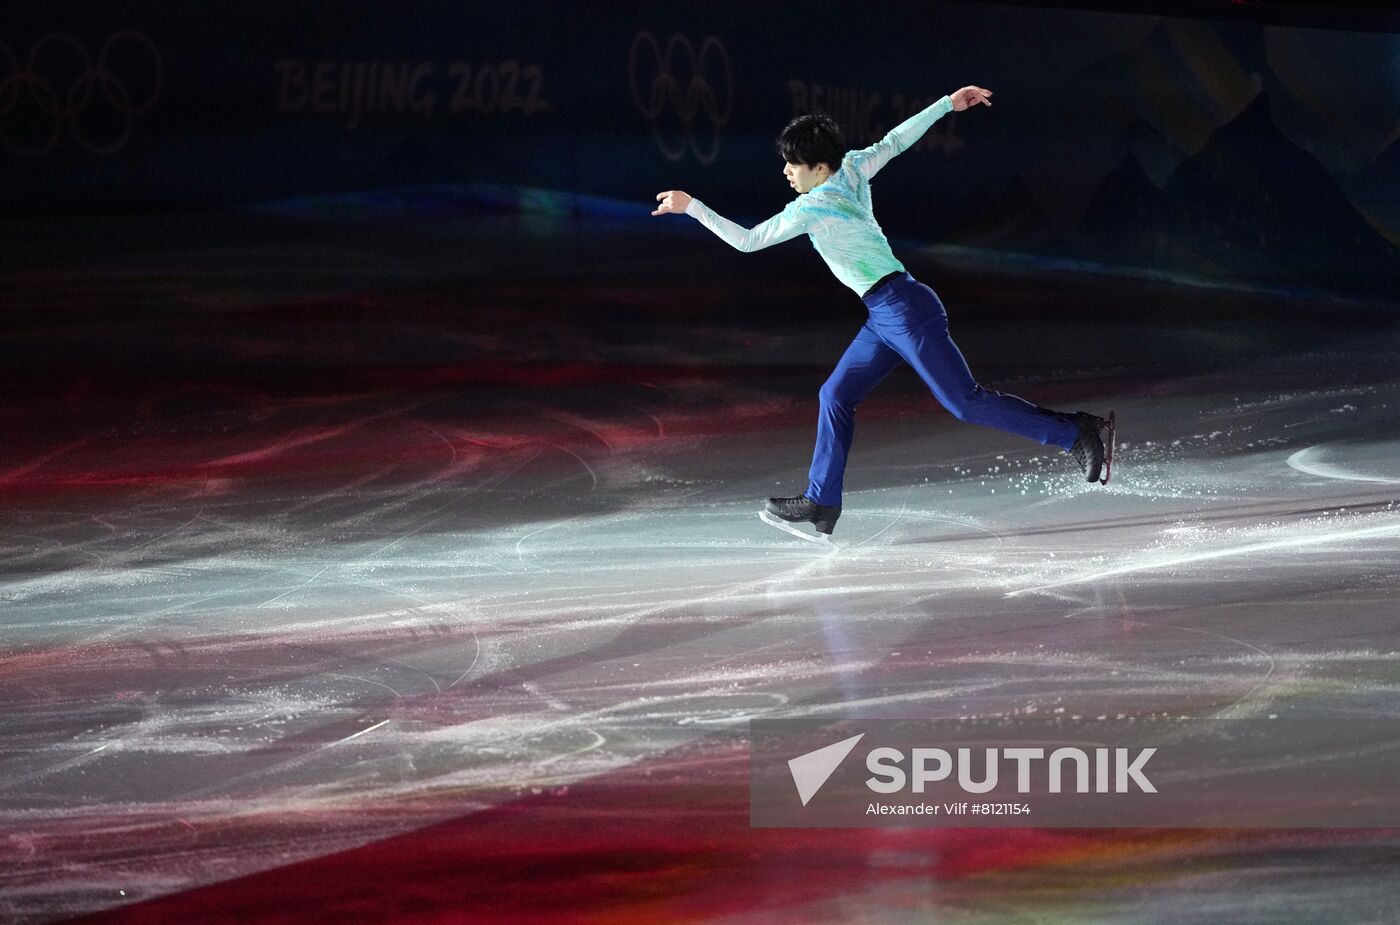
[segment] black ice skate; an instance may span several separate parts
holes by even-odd
[[[1076,412],[1079,430],[1078,438],[1070,451],[1084,472],[1089,483],[1098,482],[1103,486],[1109,483],[1113,451],[1116,440],[1116,414],[1110,410],[1109,418],[1105,419],[1083,412]],[[1100,432],[1108,430],[1108,444],[1104,442]]]
[[[769,498],[764,510],[759,517],[771,525],[804,539],[815,542],[827,542],[841,513],[841,506],[820,505],[803,495],[783,498]],[[787,524],[812,523],[818,535],[813,537]]]

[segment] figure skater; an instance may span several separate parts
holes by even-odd
[[[820,408],[815,448],[806,489],[798,496],[768,499],[765,512],[789,523],[811,522],[819,534],[830,535],[840,515],[844,471],[853,436],[855,410],[860,401],[901,362],[911,365],[941,404],[960,420],[989,426],[1063,448],[1075,457],[1089,481],[1106,484],[1112,448],[1112,422],[1084,412],[1058,413],[978,385],[949,333],[947,314],[936,293],[912,277],[895,257],[872,211],[870,180],[895,156],[911,148],[939,118],[980,104],[990,106],[991,91],[968,85],[896,126],[877,144],[844,153],[838,126],[829,116],[817,114],[793,118],[776,140],[785,176],[797,195],[780,213],[749,230],[721,216],[685,192],[673,189],[658,194],[655,215],[687,213],[731,246],[748,253],[806,234],[837,278],[862,298],[869,316],[819,392]],[[1107,454],[1101,431],[1110,432]]]

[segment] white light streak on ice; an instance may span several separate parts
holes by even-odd
[[[386,719],[335,742],[331,743],[327,748],[347,742],[369,733],[391,722],[391,719]]]
[[[1305,474],[1331,479],[1389,484],[1400,484],[1400,479],[1362,474],[1350,471],[1312,459],[1322,447],[1312,446],[1291,454],[1287,460],[1287,466]]]
[[[1352,530],[1344,530],[1268,541],[1175,557],[1156,561],[1136,563],[1073,577],[1032,587],[1006,592],[1006,598],[1072,585],[1087,583],[1118,576],[1152,570],[1170,568],[1267,551],[1302,548],[1374,537],[1400,535],[1400,523]]]

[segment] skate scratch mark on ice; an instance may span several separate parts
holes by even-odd
[[[971,696],[987,691],[994,691],[1004,685],[1002,681],[977,682],[959,686],[940,686],[936,689],[922,688],[912,691],[857,699],[836,701],[816,701],[793,706],[781,712],[784,718],[795,718],[808,715],[815,716],[829,715],[833,707],[845,710],[866,707],[882,707],[931,700],[947,700],[962,696]]]
[[[666,439],[666,430],[664,425],[660,418],[639,406],[634,406],[653,421],[656,426],[658,439]]]
[[[537,762],[537,766],[545,766],[595,750],[604,745],[608,741],[605,737],[592,728],[588,728],[584,730],[594,736],[594,741],[586,746],[567,752],[555,755]]]
[[[83,544],[67,544],[38,534],[10,532],[7,538],[18,543],[24,540],[25,552],[11,554],[8,558],[11,564],[40,560],[65,553],[88,557],[95,565],[100,565],[103,560],[99,554],[83,548]],[[0,583],[0,587],[8,586]]]
[[[402,694],[393,688],[380,682],[369,679],[332,672],[328,672],[327,676],[348,680],[361,682],[367,684],[374,685],[383,688],[393,694],[397,699],[402,699]]]
[[[134,551],[158,542],[184,530],[192,524],[202,519],[205,506],[201,506],[194,516],[180,525],[158,536],[144,542],[120,551],[114,558],[117,563],[125,563]],[[76,645],[85,645],[126,635],[131,632],[126,622],[116,620],[116,624],[110,629],[84,637],[74,643]],[[99,573],[116,566],[106,556],[74,547],[75,551],[91,556],[96,560],[89,571]],[[108,522],[96,514],[88,518],[118,535],[122,532],[117,526]],[[21,586],[34,585],[34,580],[7,585],[0,585],[12,591],[18,591]],[[157,569],[139,569],[127,569],[128,572],[146,571],[161,574],[173,574],[168,571]],[[41,582],[49,580],[45,578],[37,581]],[[134,507],[127,511],[135,511]]]
[[[906,494],[900,509],[888,523],[874,534],[852,545],[853,549],[863,545],[877,538],[896,524],[904,515],[907,509],[909,498],[912,488],[906,490]]]
[[[348,482],[314,496],[298,498],[296,503],[281,510],[282,516],[313,506],[330,499],[338,499],[351,489],[373,482],[397,468],[409,452],[406,448],[396,460]],[[414,401],[363,417],[350,426],[362,426],[370,422],[386,418],[400,418],[417,411],[427,401]],[[397,498],[423,485],[437,481],[436,476],[429,476],[417,482],[403,487],[394,493]],[[446,467],[451,468],[457,457],[455,446],[441,434],[429,426],[428,429],[449,445],[452,455]],[[327,523],[323,532],[327,532],[342,520]],[[201,464],[206,466],[217,464],[214,459]]]
[[[365,420],[319,430],[313,429],[315,425],[306,425],[303,429],[303,433],[288,435],[263,447],[219,458],[209,460],[207,466],[228,466],[257,461],[266,461],[289,450],[341,437],[352,432],[362,425]]]
[[[422,675],[432,684],[438,694],[442,694],[442,688],[435,677],[430,673],[401,661],[390,659],[384,659],[381,664],[398,667],[411,672]]]
[[[552,531],[576,521],[580,518],[570,518],[542,526],[520,537],[515,544],[516,555],[522,567],[542,571],[546,574],[552,574],[550,570],[539,566],[535,566],[526,561],[526,556],[523,546],[527,541],[542,533]]]
[[[427,430],[439,439],[449,449],[450,457],[446,465],[437,473],[429,477],[429,481],[435,482],[447,477],[455,470],[459,455],[458,447],[440,431],[425,422],[419,421],[414,422]]]
[[[15,480],[41,467],[49,461],[92,442],[94,438],[87,437],[56,448],[30,462],[0,473],[0,484]]]
[[[346,582],[346,587],[357,587],[380,592],[390,595],[404,598],[415,603],[425,606],[430,606],[430,602],[407,591],[362,580]]]
[[[628,409],[636,412],[650,419],[656,427],[656,439],[666,439],[666,431],[663,422],[655,415],[640,405],[633,402],[624,402],[620,401],[616,403]]]
[[[279,513],[283,520],[289,514],[319,505],[328,500],[339,501],[353,490],[376,481],[394,471],[400,464],[409,451],[405,450],[398,459],[319,494],[300,497],[295,503],[281,509]],[[406,491],[411,491],[430,480],[426,479],[393,491],[394,497],[402,497]],[[345,522],[348,517],[326,523],[326,529]],[[365,512],[361,512],[353,516],[361,516]]]
[[[776,692],[750,690],[730,694],[721,692],[701,691],[693,692],[690,696],[705,698],[749,695],[755,698],[762,697],[770,698],[774,705],[770,707],[758,707],[736,708],[741,712],[724,714],[717,716],[689,715],[676,718],[676,725],[720,726],[747,722],[755,718],[772,714],[789,706],[790,699],[787,695]]]
[[[210,793],[230,793],[237,785],[250,781],[269,778],[288,770],[304,765],[329,749],[374,731],[391,722],[391,717],[339,740],[327,744],[305,753],[253,770],[182,793],[183,799],[203,803]],[[313,783],[312,788],[319,786]]]
[[[1333,420],[1332,416],[1333,412],[1316,417],[1287,423],[1282,426],[1286,429],[1319,422]]]
[[[420,675],[427,679],[440,695],[442,687],[431,673],[396,659],[385,658],[377,660],[378,667],[390,667],[398,668],[410,673]],[[396,698],[402,699],[403,695],[397,690],[382,683],[370,679],[331,672],[327,672],[328,676],[360,681],[382,687],[394,694]],[[426,609],[432,607],[427,601],[422,601]],[[397,625],[405,625],[397,620]]]
[[[585,621],[587,626],[616,625],[630,625],[653,615],[670,612],[683,612],[727,600],[765,599],[773,594],[770,586],[795,579],[805,572],[816,570],[828,557],[822,556],[756,579],[738,581],[711,592],[681,600],[668,601],[644,606],[598,619]],[[610,611],[610,606],[585,607],[581,611]],[[568,623],[577,626],[585,622],[573,618]],[[576,608],[572,611],[576,614],[581,610]]]
[[[158,536],[141,543],[126,548],[123,552],[123,559],[128,554],[160,541],[180,532],[201,519],[205,508],[202,504],[198,511],[186,522]]]
[[[1400,525],[1393,524],[1354,530],[1335,531],[1315,535],[1248,544],[1236,547],[1176,557],[1159,561],[1118,567],[1045,584],[1006,592],[1005,596],[1010,597],[1135,573],[1180,566],[1260,552],[1308,547],[1375,537],[1400,535]]]
[[[1219,719],[1243,717],[1229,715],[1242,703],[1251,698],[1258,689],[1268,683],[1275,673],[1276,663],[1272,654],[1257,646],[1238,638],[1197,628],[1167,624],[1159,625],[1124,618],[1123,623],[1155,630],[1170,629],[1220,639],[1257,653],[1269,662],[1267,670],[1262,677],[1251,686],[1244,694],[1228,705],[1216,711],[1211,718]]]
[[[996,532],[970,519],[962,520],[917,512],[906,512],[902,509],[897,516],[904,516],[918,521],[951,525],[979,531],[996,540],[999,545],[1004,545],[1004,538]]]
[[[391,719],[385,719],[365,729],[361,730],[342,739],[322,747],[322,750],[336,746],[352,740],[369,733],[391,722]]]
[[[592,481],[592,490],[596,490],[598,486],[598,479],[596,473],[582,457],[576,453],[568,449],[557,444],[551,444],[554,448],[575,458],[581,464],[591,477]]]
[[[361,518],[371,513],[378,513],[404,506],[406,498],[411,498],[418,489],[442,482],[456,472],[459,455],[456,445],[437,429],[421,421],[412,422],[429,431],[448,447],[450,457],[441,469],[412,482],[395,488],[388,492],[393,500],[368,511],[361,511],[349,517],[325,522],[320,533],[328,533],[337,526]],[[299,498],[296,503],[281,510],[282,516],[314,506],[328,500],[339,501],[351,490],[376,481],[398,468],[410,451],[406,448],[396,460],[329,490],[313,496]],[[366,418],[372,420],[389,415],[398,416],[415,411],[426,402],[416,402]]]
[[[370,552],[356,556],[348,555],[340,560],[329,563],[304,581],[256,605],[253,609],[264,608],[315,583],[321,576],[334,567],[354,564],[381,555],[409,538],[424,530],[440,518],[440,513],[454,503],[489,486],[499,484],[504,481],[539,456],[538,452],[531,455],[504,473],[484,480],[459,495],[450,495],[448,500],[420,517],[417,525],[407,530],[393,540]]]
[[[126,724],[127,730],[115,738],[72,758],[61,760],[56,763],[29,773],[0,781],[0,791],[12,790],[21,784],[50,777],[56,773],[67,771],[84,763],[90,758],[113,746],[121,746],[132,743],[140,744],[139,736],[145,728],[153,725],[151,709],[143,708],[143,714],[140,719]]]
[[[0,791],[12,790],[20,785],[48,778],[58,773],[67,771],[84,763],[93,756],[103,751],[115,743],[109,742],[85,753],[56,763],[47,767],[7,780],[0,784]]]
[[[476,648],[472,661],[464,671],[452,682],[448,685],[447,689],[451,689],[470,675],[481,656],[481,645],[480,640],[475,631],[469,629]]]
[[[1323,445],[1316,445],[1294,453],[1287,458],[1287,465],[1297,471],[1310,475],[1331,479],[1388,484],[1400,484],[1400,479],[1378,476],[1372,476],[1348,471],[1339,467],[1325,463],[1312,461],[1309,456],[1322,449]]]

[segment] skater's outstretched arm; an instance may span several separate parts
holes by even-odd
[[[796,199],[781,212],[751,229],[746,228],[718,214],[683,191],[673,190],[657,194],[658,208],[650,214],[654,216],[672,213],[684,213],[690,215],[723,240],[740,251],[751,252],[789,240],[807,231],[808,223],[798,208]]]
[[[883,139],[875,144],[853,153],[852,158],[858,170],[869,180],[892,158],[913,146],[937,120],[953,111],[962,111],[979,104],[990,106],[991,91],[975,86],[968,86],[942,98],[927,108],[911,117],[887,133]]]

